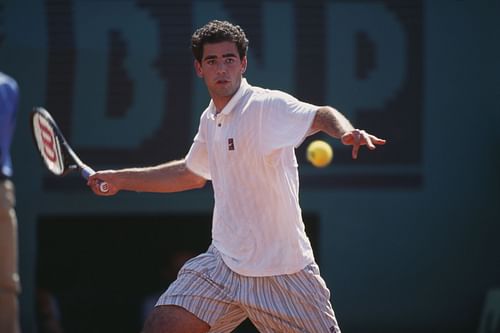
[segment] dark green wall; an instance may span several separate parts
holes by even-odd
[[[388,145],[372,153],[362,152],[359,160],[353,163],[347,150],[334,141],[335,161],[328,169],[315,169],[304,160],[304,145],[297,150],[300,164],[303,212],[319,218],[318,259],[332,293],[333,304],[344,330],[351,332],[468,332],[477,330],[486,291],[500,285],[500,130],[500,48],[499,1],[420,1],[196,1],[120,1],[20,0],[1,2],[0,69],[18,79],[22,95],[13,152],[18,205],[23,324],[26,332],[33,331],[39,222],[52,219],[115,221],[121,216],[146,216],[210,216],[213,201],[210,189],[186,193],[162,195],[123,193],[110,199],[93,196],[77,176],[58,179],[47,174],[33,146],[28,121],[31,106],[42,105],[52,112],[70,141],[84,160],[96,168],[150,165],[183,156],[187,152],[201,112],[208,101],[203,85],[194,75],[188,41],[194,29],[212,18],[227,18],[243,26],[250,39],[248,80],[254,84],[284,90],[314,104],[330,104],[342,111],[357,125],[388,139]],[[90,224],[98,234],[99,225]]]

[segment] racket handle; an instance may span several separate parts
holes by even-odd
[[[95,173],[95,172],[93,169],[86,165],[81,168],[81,174],[85,179],[89,179],[87,178]],[[109,190],[108,184],[107,182],[99,181],[98,183],[100,192],[105,193],[107,193]]]

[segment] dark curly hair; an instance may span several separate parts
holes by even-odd
[[[212,20],[205,25],[194,32],[191,39],[191,46],[194,57],[198,62],[202,62],[203,52],[203,46],[208,43],[217,43],[226,41],[233,42],[236,44],[240,58],[241,59],[246,56],[249,42],[242,28],[238,25],[234,25],[227,21]]]

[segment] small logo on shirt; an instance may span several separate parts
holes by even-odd
[[[228,138],[228,150],[230,151],[234,151],[235,149],[234,143],[234,139],[232,138]]]

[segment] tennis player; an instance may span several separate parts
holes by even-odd
[[[354,127],[345,117],[332,107],[322,107],[302,102],[284,92],[264,89],[250,85],[243,76],[247,67],[248,40],[240,27],[225,21],[212,21],[193,33],[192,42],[195,71],[207,86],[211,101],[201,116],[198,131],[186,158],[151,167],[101,171],[90,177],[88,183],[97,195],[112,195],[121,190],[152,192],[174,192],[204,187],[207,180],[211,180],[215,197],[212,232],[212,244],[206,252],[188,261],[179,272],[178,277],[159,299],[144,327],[144,333],[175,332],[231,332],[248,317],[260,332],[341,332],[330,302],[330,292],[321,276],[308,238],[305,232],[299,204],[299,183],[297,165],[294,149],[309,135],[322,131],[352,146],[352,157],[357,158],[359,148],[365,144],[370,150],[386,141]],[[97,181],[108,181],[110,189],[108,193],[100,193]]]

